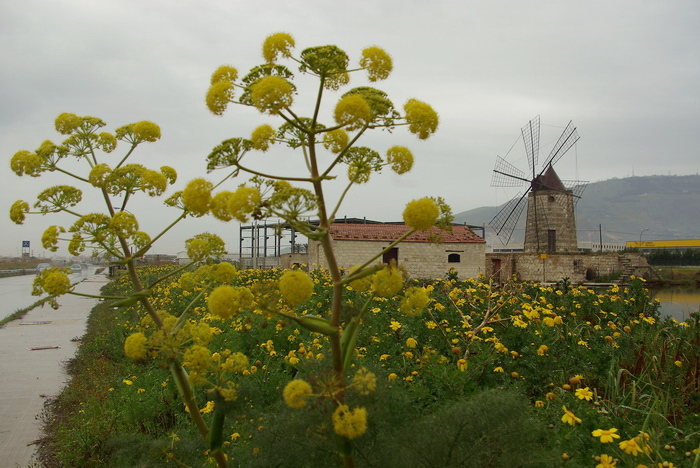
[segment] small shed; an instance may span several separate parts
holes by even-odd
[[[377,261],[387,263],[393,260],[401,267],[405,268],[411,277],[423,279],[442,278],[453,268],[461,278],[475,277],[484,271],[486,243],[484,239],[476,234],[466,225],[453,225],[451,231],[444,231],[434,228],[429,231],[420,231],[412,234],[399,244],[383,254]],[[363,264],[410,230],[405,224],[391,223],[341,223],[334,223],[330,229],[332,244],[339,266],[347,269]],[[308,262],[310,267],[328,267],[320,242],[310,240],[308,251]]]

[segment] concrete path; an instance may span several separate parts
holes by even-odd
[[[75,355],[78,344],[70,340],[84,336],[88,315],[99,300],[68,295],[59,298],[60,309],[54,310],[47,305],[42,308],[36,308],[26,314],[24,318],[9,323],[0,330],[0,467],[7,468],[38,466],[35,457],[36,447],[34,443],[41,437],[41,422],[39,418],[46,399],[57,395],[65,385],[67,377],[63,364]],[[99,294],[101,287],[110,280],[103,275],[90,275],[75,287],[76,293]],[[33,350],[29,348],[48,348]]]

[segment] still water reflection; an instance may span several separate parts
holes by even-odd
[[[683,321],[689,317],[690,313],[698,312],[700,308],[700,288],[678,287],[657,289],[650,291],[652,299],[658,299],[661,304],[661,312],[662,316],[670,316],[675,318],[679,321]]]

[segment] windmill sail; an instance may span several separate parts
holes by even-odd
[[[530,168],[532,173],[532,177],[535,178],[535,168],[537,167],[539,151],[540,131],[540,117],[539,115],[533,119],[525,126],[521,130]]]
[[[527,205],[526,194],[527,196],[529,190],[520,195],[517,195],[507,203],[503,207],[496,215],[489,224],[496,232],[496,235],[505,240],[504,245],[509,242],[518,221],[524,209]]]
[[[571,120],[553,148],[543,166],[546,170],[547,166],[553,165],[577,142],[579,138],[576,127],[574,127]]]
[[[526,178],[526,174],[522,171],[509,163],[499,156],[497,156],[495,167],[493,171],[491,186],[496,187],[514,187],[522,185],[530,180]]]

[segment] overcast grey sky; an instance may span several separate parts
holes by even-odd
[[[525,152],[518,138],[521,127],[538,114],[542,117],[541,161],[570,119],[577,125],[581,140],[556,166],[561,178],[594,181],[638,175],[697,173],[700,139],[700,4],[696,1],[449,1],[382,0],[342,2],[315,0],[265,1],[165,0],[26,0],[0,3],[0,152],[5,162],[0,167],[2,185],[0,255],[17,255],[23,240],[31,240],[34,255],[42,256],[40,235],[49,224],[71,225],[71,218],[33,216],[21,227],[8,220],[9,207],[17,198],[33,203],[40,189],[66,181],[52,174],[36,179],[16,177],[9,169],[9,160],[19,149],[35,150],[44,140],[63,141],[53,128],[54,118],[63,111],[105,119],[109,131],[127,123],[148,119],[162,126],[162,140],[140,148],[134,161],[156,168],[168,163],[179,171],[178,190],[193,177],[205,176],[205,157],[220,140],[236,136],[247,137],[258,124],[276,122],[250,109],[231,106],[223,118],[211,115],[203,104],[211,73],[221,64],[232,64],[243,73],[262,62],[260,47],[267,34],[284,30],[296,37],[297,52],[309,46],[335,44],[345,50],[356,64],[362,49],[376,44],[393,55],[394,74],[374,86],[386,91],[398,107],[412,96],[429,103],[441,114],[440,128],[433,138],[421,142],[403,129],[370,137],[364,142],[383,153],[390,145],[411,147],[417,160],[412,172],[399,178],[387,171],[355,191],[338,214],[380,220],[398,220],[407,201],[428,195],[445,197],[456,213],[485,205],[501,205],[515,192],[489,187],[496,154],[526,170]],[[217,232],[237,252],[238,225],[207,218],[187,221],[156,246],[156,253],[177,253],[188,236],[204,231]],[[159,203],[143,203],[142,227],[154,234],[178,214]],[[299,162],[298,155],[277,151],[260,157],[259,163],[281,171]],[[350,86],[366,85],[365,77],[353,74]]]

